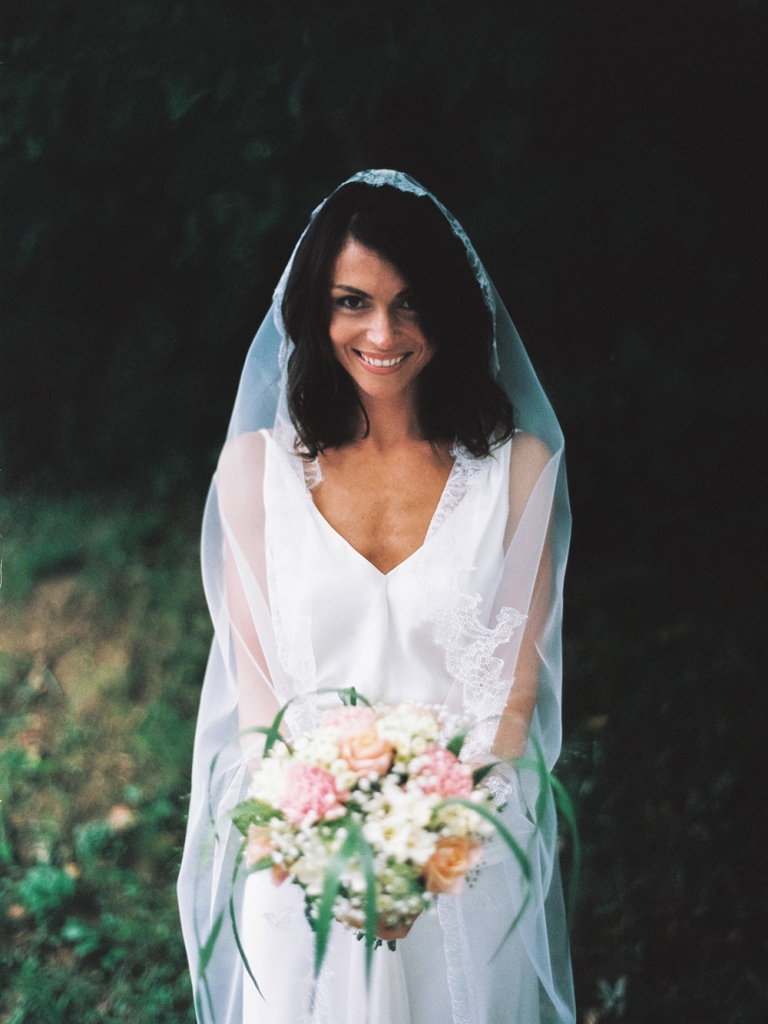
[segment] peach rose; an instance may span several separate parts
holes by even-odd
[[[272,866],[271,872],[273,885],[277,887],[281,885],[284,881],[290,877],[289,872],[281,865],[276,864]]]
[[[373,771],[380,775],[385,774],[392,762],[393,754],[393,749],[392,745],[380,737],[375,726],[350,736],[342,742],[340,749],[341,757],[348,762],[350,770],[360,778]]]
[[[251,823],[248,828],[247,842],[244,854],[244,860],[247,868],[251,869],[259,861],[271,855],[274,849],[270,840],[268,828]],[[275,886],[279,886],[289,877],[289,873],[280,864],[274,864],[271,869],[272,881]]]
[[[256,863],[272,854],[273,849],[268,828],[251,823],[248,827],[247,841],[244,853],[244,859],[247,869],[252,869]]]
[[[481,843],[466,836],[443,837],[438,840],[435,851],[426,863],[424,872],[427,890],[434,893],[446,893],[458,895],[462,890],[466,873],[479,863],[482,852]]]

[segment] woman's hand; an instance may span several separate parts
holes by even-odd
[[[408,915],[400,920],[397,925],[391,926],[385,925],[381,916],[377,920],[376,935],[378,939],[388,942],[395,941],[406,937],[419,914]],[[347,916],[343,918],[335,918],[341,923],[355,929],[364,930],[365,926],[364,918]]]
[[[384,926],[380,918],[377,923],[377,937],[383,941],[389,942],[405,938],[419,914],[415,915],[410,915],[403,919],[395,926]]]

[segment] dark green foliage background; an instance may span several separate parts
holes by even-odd
[[[765,885],[761,878],[766,684],[759,628],[764,621],[765,549],[760,525],[758,441],[764,421],[765,335],[764,164],[759,153],[767,84],[763,0],[541,0],[458,2],[247,0],[6,0],[0,14],[0,255],[0,465],[9,502],[0,533],[34,548],[37,526],[15,527],[20,507],[36,509],[56,494],[70,519],[74,492],[118,494],[129,511],[153,505],[159,517],[149,549],[174,552],[177,503],[198,510],[223,437],[244,354],[308,212],[341,180],[363,166],[397,166],[429,186],[463,222],[517,323],[566,431],[575,527],[566,620],[566,751],[560,772],[578,796],[588,860],[573,951],[582,1019],[712,1023],[763,1021],[768,1003]],[[66,558],[46,541],[22,563],[33,580],[99,563],[74,539]],[[189,769],[186,747],[156,785],[174,788]],[[189,695],[200,682],[198,654],[184,676]],[[6,595],[17,565],[5,554]],[[193,549],[196,519],[191,514],[184,543]],[[614,986],[626,978],[624,1007]],[[141,543],[125,559],[143,559]]]

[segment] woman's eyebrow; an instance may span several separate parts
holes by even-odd
[[[360,289],[340,283],[334,283],[331,289],[342,289],[361,297],[366,298],[373,298],[370,294]],[[407,288],[401,290],[395,297],[396,300],[408,294],[412,293],[412,289],[407,287]]]
[[[334,283],[332,286],[333,289],[343,289],[361,297],[368,298],[373,297],[368,293],[360,289],[340,283]]]

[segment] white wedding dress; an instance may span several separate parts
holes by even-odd
[[[489,370],[513,405],[518,433],[486,459],[474,459],[460,449],[422,547],[387,574],[382,574],[326,523],[311,499],[317,473],[294,453],[295,429],[288,408],[288,367],[294,351],[280,312],[294,257],[289,262],[247,356],[225,444],[206,505],[202,535],[203,580],[215,632],[201,695],[195,743],[187,837],[177,888],[199,1024],[465,1024],[575,1024],[574,998],[558,862],[555,802],[531,771],[507,772],[505,822],[530,857],[530,877],[524,885],[518,865],[497,843],[489,848],[477,882],[458,897],[440,896],[436,912],[422,915],[394,952],[383,946],[375,951],[370,999],[365,998],[364,945],[344,926],[335,924],[312,1015],[309,1011],[314,937],[304,918],[301,889],[289,882],[276,889],[265,872],[245,878],[238,858],[242,840],[230,812],[245,796],[258,747],[252,734],[290,701],[284,724],[292,736],[314,725],[318,689],[354,686],[371,701],[412,700],[444,705],[476,723],[463,755],[471,761],[520,751],[520,719],[550,771],[561,748],[562,594],[570,526],[562,431],[508,314],[460,224],[419,184],[398,171],[372,170],[355,175],[351,182],[398,189],[434,204],[459,239],[494,323]],[[265,999],[259,995],[243,967],[232,916]],[[513,935],[494,956],[526,893],[530,899]]]
[[[451,622],[457,589],[470,596],[491,591],[504,557],[503,545],[509,504],[510,441],[489,458],[476,461],[459,450],[422,548],[384,575],[330,526],[314,505],[310,491],[296,472],[296,461],[266,434],[264,498],[269,598],[281,659],[306,689],[355,685],[370,701],[443,703],[454,681],[446,662],[458,652],[452,650]],[[491,965],[472,957],[474,932],[483,932],[482,949],[492,949],[501,940],[522,900],[518,869],[494,848],[475,886],[461,897],[442,896],[438,913],[423,914],[393,952],[384,945],[375,951],[368,1019],[364,975],[364,946],[349,929],[335,922],[313,1014],[309,1012],[314,938],[303,914],[302,890],[289,882],[275,888],[267,872],[251,875],[246,884],[242,915],[242,938],[248,959],[265,998],[260,996],[248,978],[243,979],[244,1024],[362,1024],[367,1018],[371,1024],[536,1024],[539,1020],[539,979],[525,946],[523,928],[509,939]],[[520,617],[488,630],[479,598],[471,610],[489,652],[524,620]],[[533,828],[518,809],[507,814],[508,823],[523,841]],[[475,662],[476,698],[482,700],[483,672]],[[442,628],[442,642],[435,643],[435,628]]]

